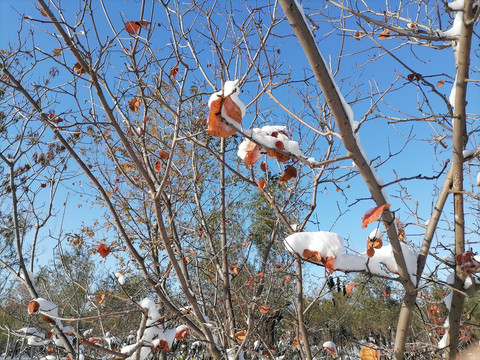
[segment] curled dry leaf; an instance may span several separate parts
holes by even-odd
[[[49,120],[52,122],[57,124],[64,121],[63,119],[59,117],[52,113],[50,113],[49,116]]]
[[[176,340],[185,340],[187,337],[189,332],[189,328],[187,327],[183,327],[183,328],[176,332],[175,337]]]
[[[234,334],[235,337],[238,342],[242,342],[245,339],[246,335],[246,331],[244,330],[238,332]]]
[[[262,190],[266,188],[266,184],[264,179],[262,177],[260,180],[259,178],[258,184],[258,188],[262,189]]]
[[[287,275],[287,277],[286,275],[282,282],[282,286],[285,286],[290,280],[291,282],[291,277]]]
[[[319,251],[313,251],[308,249],[304,249],[302,256],[305,260],[311,261],[313,262],[322,263],[322,257]]]
[[[296,337],[295,337],[292,342],[292,345],[298,349],[300,349],[300,344],[302,340],[301,338],[299,339]]]
[[[42,8],[40,8],[38,9],[42,16],[47,17],[48,17],[48,15],[46,11]]]
[[[297,177],[297,172],[296,168],[291,165],[287,165],[285,168],[283,175],[279,178],[279,182],[282,183],[287,181],[293,178]]]
[[[31,315],[38,311],[40,307],[40,305],[37,301],[33,300],[29,302],[27,306],[29,316],[30,315]]]
[[[54,320],[50,317],[46,315],[43,315],[42,317],[44,322],[48,323],[49,324],[53,324],[54,322]]]
[[[125,28],[128,33],[132,35],[134,35],[138,33],[141,28],[147,29],[150,22],[143,20],[140,20],[136,21],[129,21],[125,23]]]
[[[230,271],[232,275],[237,275],[239,272],[239,268],[238,263],[233,263],[235,264],[230,265]]]
[[[259,309],[260,313],[265,314],[269,313],[270,309],[270,307],[268,305],[264,304],[262,305],[261,305]]]
[[[379,249],[381,248],[383,244],[382,239],[378,238],[374,238],[374,239],[367,238],[367,245],[375,249]]]
[[[238,123],[241,123],[242,115],[241,110],[235,102],[229,96],[225,98],[219,98],[211,102],[209,114],[208,119],[208,133],[213,136],[218,137],[228,137],[236,133],[236,129],[235,128],[227,124],[226,120],[222,117],[221,113],[223,108],[227,115],[232,119]]]
[[[246,147],[246,154],[244,160],[245,164],[248,165],[254,165],[259,159],[261,155],[260,152],[260,146],[254,142],[249,140]]]
[[[390,204],[385,204],[371,209],[367,211],[364,215],[362,219],[362,228],[366,228],[368,224],[369,224],[378,220],[382,214],[384,210],[390,207]]]
[[[354,35],[353,35],[356,40],[358,41],[362,40],[363,36],[363,32],[361,31],[356,31]]]
[[[161,162],[159,161],[157,161],[154,167],[154,171],[157,173],[160,173],[161,169]]]
[[[169,159],[169,155],[170,157],[169,153],[163,150],[162,149],[159,153],[159,157],[163,160],[165,160]]]
[[[110,254],[111,252],[111,248],[105,244],[101,243],[97,248],[97,252],[101,255],[102,258],[104,258]]]
[[[390,30],[387,28],[385,29],[381,32],[380,33],[378,39],[382,40],[386,39],[390,37]]]
[[[260,165],[260,169],[265,172],[267,171],[268,167],[268,166],[265,161],[262,161]]]
[[[75,72],[79,75],[83,75],[87,73],[85,69],[81,66],[79,62],[77,62],[74,66],[73,68]]]
[[[323,263],[325,267],[329,272],[331,274],[335,271],[333,266],[336,259],[333,257],[326,257],[323,261]]]
[[[169,74],[173,79],[175,79],[178,73],[179,68],[178,64],[176,65],[172,68],[170,69]]]
[[[441,80],[439,81],[438,81],[436,85],[438,86],[436,87],[440,87],[444,85],[445,84],[445,80]]]
[[[400,222],[401,221],[397,218],[395,218],[395,222],[397,229],[397,236],[400,241],[402,241],[405,239],[405,235],[404,224]]]
[[[368,257],[373,257],[375,253],[375,249],[371,247],[367,247],[366,253]]]
[[[418,73],[412,73],[408,75],[407,78],[408,81],[411,82],[414,80],[420,81],[422,79],[422,75]]]
[[[351,295],[352,291],[355,286],[354,284],[348,284],[346,287],[346,293],[349,297]]]
[[[141,99],[138,98],[134,98],[129,101],[129,106],[130,110],[136,113],[138,113],[141,105]]]

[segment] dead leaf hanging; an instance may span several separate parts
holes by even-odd
[[[125,28],[128,33],[132,35],[134,35],[138,33],[141,28],[147,29],[150,22],[143,20],[140,20],[136,21],[129,21],[125,23]]]
[[[368,224],[369,224],[378,220],[382,214],[384,210],[390,207],[390,204],[385,204],[371,209],[365,213],[362,219],[362,228],[366,228]]]
[[[390,37],[390,30],[388,28],[384,29],[382,32],[381,31],[379,36],[378,39],[382,40],[386,39]]]
[[[79,75],[83,75],[87,73],[85,69],[81,66],[79,62],[77,62],[74,66],[73,68],[75,72]]]
[[[141,99],[137,98],[134,98],[129,101],[129,107],[133,112],[138,113],[141,105]]]

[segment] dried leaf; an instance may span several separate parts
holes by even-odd
[[[335,271],[333,265],[334,267],[335,257],[326,257],[323,261],[324,266],[328,269],[329,273],[331,274]]]
[[[111,248],[105,244],[101,243],[103,244],[99,244],[98,248],[97,246],[97,251],[101,256],[103,259],[111,253]]]
[[[265,314],[269,313],[270,309],[270,307],[268,305],[264,304],[265,305],[261,305],[259,309],[260,313]]]
[[[101,293],[98,297],[99,298],[97,300],[99,304],[103,304],[105,300],[106,295],[105,293]]]
[[[63,119],[59,117],[52,113],[50,113],[49,116],[49,120],[52,122],[57,124],[64,121]]]
[[[284,172],[280,178],[279,177],[279,182],[282,183],[287,181],[293,178],[297,177],[297,171],[295,167],[291,165],[287,165],[284,170]]]
[[[47,17],[48,17],[48,16],[47,12],[42,8],[39,8],[39,12],[40,12],[42,16]]]
[[[221,115],[222,99],[223,98],[219,98],[213,101],[210,105],[210,109],[208,119],[208,133],[213,136],[218,137],[228,137],[236,133],[236,129],[225,122]]]
[[[304,259],[310,261],[320,263],[322,262],[322,257],[319,251],[313,251],[308,249],[304,249],[302,256]]]
[[[467,251],[463,253],[456,256],[456,261],[466,273],[470,274],[474,273],[478,271],[480,267],[480,263],[479,262],[475,260],[474,255],[471,251]]]
[[[258,184],[258,188],[262,189],[262,190],[266,188],[266,184],[264,179],[262,177],[260,180],[259,178]]]
[[[161,165],[162,166],[160,161],[157,161],[154,167],[154,171],[157,173],[160,173],[161,169]]]
[[[355,286],[354,284],[348,284],[346,287],[346,293],[349,297],[351,295],[352,291]]]
[[[380,33],[378,39],[383,40],[388,38],[389,36],[390,38],[390,30],[387,28],[385,29],[381,32]]]
[[[260,165],[260,169],[265,172],[267,171],[268,167],[268,166],[265,161],[262,161]]]
[[[189,328],[185,327],[180,330],[176,332],[175,337],[176,340],[185,340],[187,337],[189,332]]]
[[[379,249],[381,248],[383,244],[382,239],[378,238],[374,238],[374,239],[367,238],[367,245],[375,249]]]
[[[395,222],[397,229],[397,236],[400,241],[403,241],[405,238],[405,232],[403,222],[402,224],[398,218],[395,218]]]
[[[375,249],[371,247],[367,247],[366,253],[368,257],[373,257],[375,253]]]
[[[173,79],[175,79],[178,73],[179,68],[178,64],[176,65],[172,68],[170,69],[169,74]]]
[[[79,62],[77,62],[74,66],[73,68],[75,72],[79,75],[83,75],[87,73],[85,69],[81,66]]]
[[[134,35],[138,33],[141,27],[142,28],[147,29],[150,22],[144,20],[140,20],[138,21],[129,21],[125,23],[125,28],[128,33],[132,35]]]
[[[230,271],[232,275],[237,275],[239,272],[239,268],[238,263],[233,263],[235,264],[230,265]]]
[[[30,315],[31,315],[38,311],[40,307],[39,303],[37,301],[33,300],[29,302],[27,306],[29,316]]]
[[[235,337],[238,342],[242,342],[245,339],[246,335],[246,331],[244,330],[238,332],[234,334]]]
[[[302,341],[301,338],[299,339],[296,337],[295,337],[292,342],[292,345],[298,349],[300,349],[300,342]]]
[[[61,56],[62,50],[58,48],[54,48],[53,52],[53,56],[56,57]]]
[[[287,277],[286,275],[282,282],[282,286],[285,286],[287,282],[291,281],[291,277],[287,275]]]
[[[358,41],[362,40],[363,36],[363,32],[361,31],[355,31],[357,32],[353,35],[356,40]]]
[[[371,209],[365,213],[362,219],[362,228],[366,228],[368,224],[369,224],[378,220],[382,214],[384,210],[390,207],[390,204],[385,204]]]
[[[129,106],[130,110],[136,113],[138,113],[141,105],[141,99],[138,98],[134,98],[129,101]]]
[[[248,286],[250,291],[251,291],[253,287],[254,281],[252,278],[251,280],[249,280]]]
[[[438,81],[436,85],[438,86],[436,87],[440,87],[444,85],[445,84],[445,80],[441,80],[439,81]]]
[[[53,319],[50,317],[46,315],[43,315],[42,317],[44,322],[48,323],[49,324],[53,324],[55,322],[54,319]]]
[[[246,165],[254,165],[259,159],[261,155],[260,152],[260,146],[256,144],[253,150],[249,151],[247,151],[245,156],[244,161]]]
[[[378,354],[379,355],[377,350],[371,347],[365,346],[364,345],[361,349],[360,354],[360,359],[363,360],[378,360],[379,358]]]
[[[159,157],[163,160],[165,160],[169,159],[169,155],[170,157],[169,153],[163,150],[162,149],[159,153]]]

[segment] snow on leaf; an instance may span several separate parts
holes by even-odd
[[[105,244],[101,243],[102,244],[99,244],[97,248],[97,252],[101,255],[102,258],[104,258],[110,254],[111,250],[111,248]]]
[[[362,219],[362,228],[366,228],[368,224],[369,224],[378,220],[379,220],[380,217],[384,210],[390,207],[390,204],[385,204],[371,209],[365,213]]]
[[[331,354],[334,359],[335,359],[337,355],[337,351],[335,343],[334,343],[331,341],[327,341],[321,346],[324,348]]]
[[[27,306],[29,316],[30,315],[31,315],[38,311],[40,307],[40,305],[37,301],[33,300],[29,302]]]
[[[306,250],[303,250],[302,257],[306,260],[319,263],[322,263],[322,258],[321,254],[317,251],[313,251],[308,249],[304,249]]]
[[[175,339],[178,340],[185,340],[187,337],[189,333],[189,328],[185,325],[181,325],[176,328]]]
[[[477,272],[480,267],[480,263],[474,258],[474,254],[470,251],[465,251],[465,252],[456,256],[456,261],[466,273],[471,274]]]

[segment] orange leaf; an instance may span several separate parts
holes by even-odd
[[[357,32],[353,35],[356,40],[358,41],[362,40],[363,36],[363,32],[361,31],[355,31]]]
[[[259,309],[260,313],[265,314],[266,314],[270,311],[270,307],[269,306],[264,304],[265,305],[261,305]]]
[[[390,204],[385,204],[371,209],[365,213],[362,219],[362,228],[366,228],[368,224],[377,221],[380,217],[384,210],[390,207]]]
[[[378,39],[383,40],[388,38],[389,36],[390,38],[390,31],[387,27],[386,30],[385,28],[382,32],[381,31],[379,36]]]
[[[213,101],[210,105],[210,110],[208,118],[208,133],[213,136],[218,137],[228,137],[236,133],[236,129],[226,123],[222,116],[221,117],[222,98],[217,98],[219,99]]]
[[[169,155],[170,157],[169,153],[163,150],[162,149],[159,153],[159,157],[163,160],[165,160],[169,159]]]
[[[371,247],[367,247],[366,253],[368,257],[373,257],[375,253],[375,249]]]
[[[260,165],[260,169],[265,172],[267,171],[268,167],[268,166],[265,161],[262,161]]]
[[[350,296],[355,285],[353,284],[348,284],[346,287],[346,293],[349,297]]]
[[[333,267],[335,260],[335,258],[333,257],[326,257],[323,261],[324,266],[327,268],[331,275],[334,271],[335,271]]]
[[[112,188],[112,193],[115,194],[118,190],[118,185],[115,185],[113,189]]]
[[[361,360],[377,360],[379,359],[378,355],[378,351],[371,347],[365,346],[363,347],[362,347],[359,355]]]
[[[271,157],[276,159],[280,162],[282,163],[286,162],[291,159],[290,158],[289,155],[278,152],[274,150],[267,150],[267,154]]]
[[[86,74],[86,70],[81,66],[79,62],[77,62],[74,66],[73,68],[75,72],[79,75],[83,75]]]
[[[405,236],[405,232],[403,222],[402,224],[398,218],[395,218],[395,222],[397,229],[397,234],[398,238],[400,241],[404,240]]]
[[[175,337],[176,340],[185,340],[187,338],[189,331],[190,330],[186,327],[176,332]]]
[[[264,189],[266,188],[266,184],[263,178],[262,178],[260,179],[259,179],[258,183],[258,187],[263,190]]]
[[[230,270],[231,274],[236,275],[239,273],[239,268],[238,263],[233,263],[235,264],[230,265]]]
[[[287,277],[286,275],[282,282],[282,286],[285,286],[287,282],[291,281],[291,277],[287,275]]]
[[[42,16],[47,17],[48,17],[48,16],[47,12],[42,8],[37,9],[39,10]]]
[[[159,161],[157,161],[154,167],[154,171],[157,173],[159,173],[161,170],[161,162]]]
[[[38,302],[34,300],[33,300],[29,302],[27,307],[28,309],[28,314],[31,315],[38,311],[40,307],[40,306]]]
[[[102,243],[103,244],[99,244],[99,246],[97,248],[97,252],[104,258],[109,255],[111,251],[110,247]]]
[[[141,99],[137,98],[136,98],[129,100],[129,106],[130,110],[136,113],[138,113],[141,105]]]
[[[249,289],[251,292],[253,285],[254,281],[252,278],[250,281],[249,279],[248,287],[249,285]]]
[[[376,238],[373,239],[367,238],[367,245],[375,249],[379,249],[381,248],[383,244],[382,239]]]
[[[246,331],[244,330],[238,332],[234,334],[235,337],[238,342],[242,342],[245,339],[246,335]]]
[[[103,304],[105,300],[106,295],[105,293],[101,293],[98,297],[99,298],[97,300],[99,304]]]
[[[302,341],[301,338],[299,339],[296,337],[295,337],[292,342],[292,345],[298,349],[300,349],[300,342]]]
[[[141,27],[142,28],[147,29],[150,22],[144,20],[141,20],[137,21],[129,21],[125,23],[125,28],[128,33],[134,35],[138,33]]]
[[[178,63],[177,65],[170,69],[169,74],[174,79],[175,79],[178,73],[179,68]]]
[[[322,262],[322,258],[321,254],[317,251],[313,251],[308,249],[304,249],[302,256],[304,259],[310,261],[320,263]]]
[[[62,118],[60,118],[54,114],[52,113],[50,113],[49,116],[49,120],[54,123],[58,123],[57,124],[64,121]]]
[[[444,85],[445,84],[445,80],[441,80],[439,81],[438,81],[436,85],[438,86],[436,87],[440,87]]]
[[[279,182],[282,183],[287,181],[293,178],[297,177],[297,172],[296,168],[291,165],[287,165],[285,168],[284,172],[280,178],[279,177]]]

